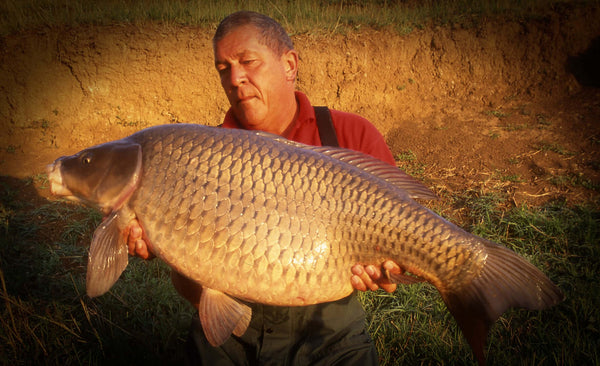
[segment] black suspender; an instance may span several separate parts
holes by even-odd
[[[314,106],[316,120],[320,138],[322,146],[330,146],[339,147],[336,133],[331,117],[328,107],[324,106]]]

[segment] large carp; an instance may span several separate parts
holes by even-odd
[[[132,218],[137,218],[143,228],[151,251],[175,270],[203,286],[199,309],[204,331],[212,345],[221,344],[232,334],[244,334],[251,316],[250,308],[236,299],[275,305],[299,306],[337,300],[352,293],[350,268],[357,263],[379,265],[390,258],[407,272],[393,277],[396,282],[413,283],[415,276],[434,285],[457,321],[480,363],[484,362],[484,344],[489,327],[509,307],[542,309],[562,301],[562,293],[541,271],[507,248],[466,232],[416,202],[413,198],[430,198],[434,195],[425,187],[398,169],[361,153],[339,148],[307,146],[265,133],[215,128],[199,125],[167,125],[148,128],[125,138],[89,148],[71,156],[61,157],[47,168],[53,194],[97,206],[108,216],[95,232],[90,249],[86,284],[88,296],[98,296],[109,290],[127,265],[128,255],[123,230]]]

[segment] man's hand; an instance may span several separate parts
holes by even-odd
[[[128,251],[130,255],[139,257],[143,259],[149,259],[154,258],[154,254],[148,249],[143,231],[137,219],[132,219],[129,223],[127,228],[125,229],[128,233],[126,234],[127,236]]]
[[[370,290],[375,291],[381,288],[387,292],[390,293],[396,290],[397,285],[391,282],[382,270],[389,272],[387,273],[398,274],[402,272],[401,268],[395,263],[389,260],[384,262],[382,268],[373,265],[369,265],[365,267],[363,265],[357,264],[352,267],[352,271],[353,275],[351,279],[352,285],[355,289],[362,291]]]

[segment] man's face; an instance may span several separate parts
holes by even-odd
[[[258,129],[274,132],[273,124],[280,124],[292,122],[295,104],[292,113],[289,117],[290,105],[290,92],[293,97],[297,60],[296,51],[289,51],[280,57],[264,44],[260,44],[256,29],[251,26],[243,26],[232,31],[216,43],[214,52],[216,68],[220,75],[221,83],[228,98],[236,118],[248,129]]]

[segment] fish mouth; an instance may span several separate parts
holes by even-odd
[[[61,172],[61,165],[62,165],[60,160],[56,160],[55,162],[46,166],[46,170],[50,184],[50,190],[53,195],[65,197],[69,198],[74,196],[72,192],[64,185]]]

